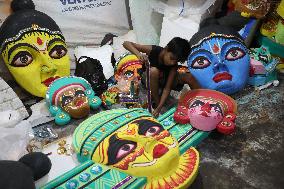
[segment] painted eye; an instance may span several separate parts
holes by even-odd
[[[125,72],[124,75],[125,76],[128,78],[130,78],[134,75],[133,71],[129,71],[129,70]]]
[[[53,58],[54,59],[59,59],[63,57],[67,54],[67,49],[62,45],[57,45],[53,47],[49,53],[49,56]]]
[[[67,105],[73,101],[73,98],[70,96],[63,96],[62,98],[62,102],[61,103],[62,107],[66,106]]]
[[[11,66],[18,67],[24,67],[30,64],[31,63],[32,63],[33,59],[32,55],[29,52],[25,51],[20,51],[20,52],[16,54],[11,63]]]
[[[84,92],[85,91],[80,90],[76,90],[75,92],[75,96],[79,97],[83,97],[86,96]]]
[[[210,104],[211,108],[213,108],[215,112],[218,112],[223,115],[223,112],[221,107],[219,103],[215,104]]]
[[[270,63],[269,62],[269,57],[267,55],[259,54],[258,57],[258,59],[266,64]]]
[[[189,107],[192,108],[204,105],[205,103],[199,100],[197,100]]]
[[[154,136],[158,134],[159,132],[160,134],[161,128],[157,126],[152,126],[154,127],[151,127],[146,131],[145,136]]]
[[[120,147],[117,153],[116,157],[117,159],[121,159],[125,157],[132,152],[133,152],[136,147],[136,145],[134,144],[124,144],[124,145]]]
[[[225,58],[227,59],[225,60],[233,61],[241,58],[245,56],[245,53],[242,49],[238,48],[234,48],[230,49],[227,53]]]
[[[211,63],[206,57],[200,56],[196,58],[192,61],[191,67],[195,69],[202,69],[208,67]]]

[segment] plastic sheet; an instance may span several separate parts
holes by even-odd
[[[158,0],[155,0],[151,2],[151,7],[157,12],[161,14],[167,15],[171,13],[181,16],[185,16],[199,14],[204,14],[215,2],[215,0],[176,0],[171,2],[165,3]]]
[[[31,126],[31,124],[27,121],[22,121],[14,127],[12,128],[0,128],[0,150],[1,148],[0,155],[0,160],[14,160],[16,161],[25,154],[27,153],[27,152],[26,148],[29,142],[33,137]]]

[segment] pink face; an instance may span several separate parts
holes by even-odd
[[[218,103],[209,100],[201,99],[194,99],[194,100],[190,102],[189,107],[188,114],[190,119],[190,123],[193,127],[203,131],[210,131],[215,129],[218,124],[222,121],[223,117],[223,112],[222,106],[221,104],[217,102]]]

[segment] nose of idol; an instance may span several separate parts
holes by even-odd
[[[24,35],[16,41],[10,43],[5,47],[3,52],[1,53],[3,57],[4,61],[12,75],[22,88],[23,88],[28,92],[35,96],[41,97],[45,97],[46,92],[48,86],[54,78],[56,78],[70,75],[70,66],[69,57],[67,53],[67,49],[64,39],[59,35],[50,35],[44,32],[31,32]]]

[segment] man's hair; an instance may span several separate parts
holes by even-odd
[[[190,45],[188,41],[179,37],[175,37],[167,44],[166,49],[167,47],[167,51],[172,52],[174,56],[176,56],[178,62],[184,62],[187,58],[189,54],[190,50]]]

